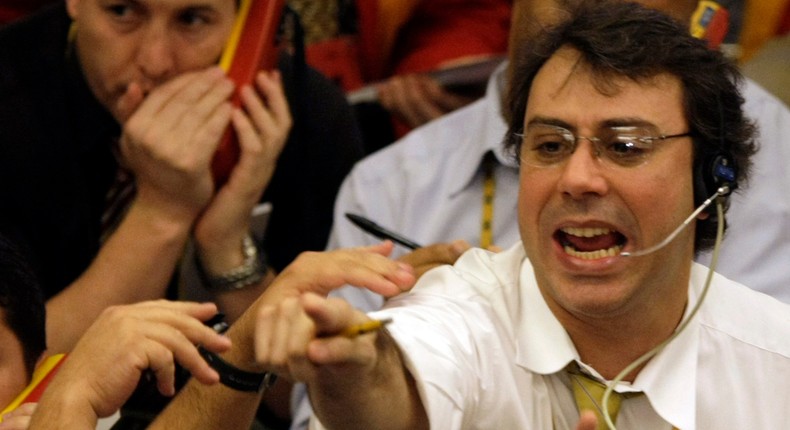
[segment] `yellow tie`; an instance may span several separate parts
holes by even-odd
[[[603,417],[603,412],[602,401],[606,386],[600,382],[579,373],[573,372],[570,377],[572,383],[575,400],[580,413],[584,410],[592,410],[596,415],[598,419],[597,430],[609,430]],[[611,421],[615,423],[623,395],[613,391],[610,395],[608,401],[608,411]]]

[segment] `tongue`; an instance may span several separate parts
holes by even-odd
[[[565,234],[565,238],[577,251],[587,252],[610,248],[618,244],[618,238],[616,233],[609,233],[609,234],[590,237],[580,237]]]

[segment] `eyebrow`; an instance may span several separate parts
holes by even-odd
[[[559,127],[564,128],[570,131],[575,131],[575,127],[564,121],[556,118],[544,117],[540,116],[536,116],[531,119],[524,125],[524,131],[535,125],[546,125]]]
[[[596,130],[605,129],[609,129],[619,127],[642,127],[657,128],[655,124],[642,118],[636,117],[624,117],[622,118],[613,118],[602,121],[596,125]],[[546,125],[560,127],[568,130],[572,132],[576,132],[577,128],[569,123],[560,119],[556,118],[539,116],[535,116],[526,123],[525,130],[534,125]]]

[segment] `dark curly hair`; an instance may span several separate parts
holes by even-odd
[[[591,72],[593,83],[602,94],[612,94],[618,91],[611,78],[627,78],[636,82],[644,82],[660,74],[667,73],[679,78],[683,86],[685,114],[694,143],[694,172],[701,172],[708,159],[724,153],[734,165],[738,185],[746,182],[751,165],[751,157],[756,151],[754,124],[742,112],[743,99],[738,88],[742,78],[735,64],[717,51],[709,49],[704,41],[696,39],[690,35],[686,26],[661,12],[633,3],[614,0],[565,0],[562,6],[569,11],[567,19],[536,34],[513,56],[514,70],[510,89],[503,111],[509,126],[507,137],[521,132],[532,83],[539,70],[558,49],[567,45],[578,51]],[[695,252],[710,248],[715,240],[716,228],[715,215],[696,223]],[[701,189],[695,183],[695,202],[701,204],[714,190]],[[518,156],[522,140],[507,138],[504,143]]]
[[[45,307],[44,298],[37,279],[33,271],[29,266],[17,246],[4,236],[0,234],[0,307],[4,312],[4,321],[20,342],[22,347],[26,369],[31,377],[38,359],[46,348]]]

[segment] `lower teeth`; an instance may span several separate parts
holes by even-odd
[[[568,254],[574,257],[582,259],[589,260],[599,259],[607,257],[613,257],[619,254],[622,250],[622,246],[618,245],[607,249],[603,249],[594,251],[579,251],[570,246],[565,246],[564,251]]]

